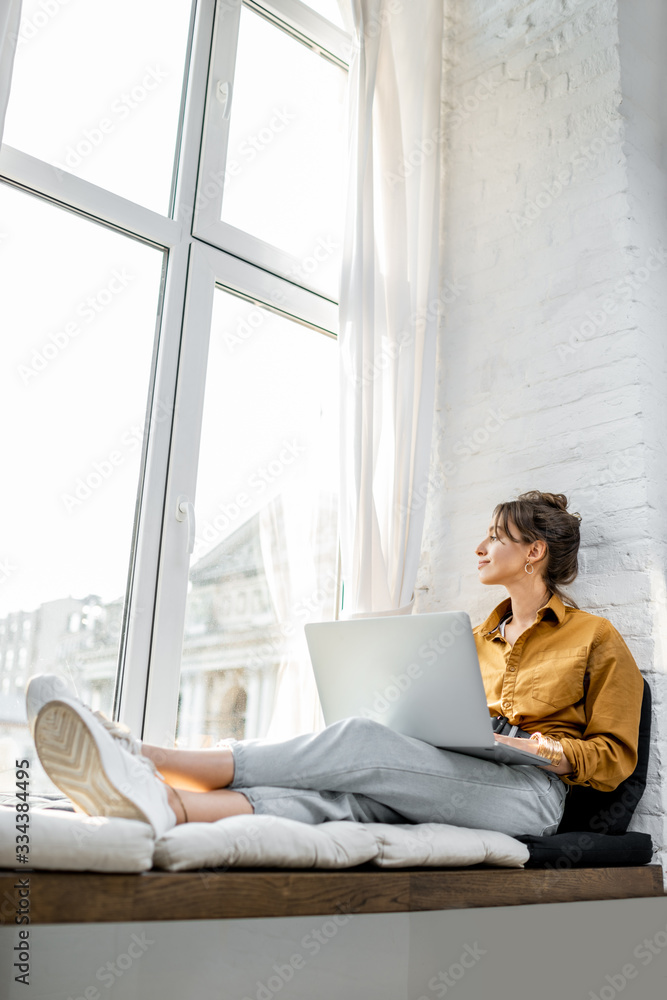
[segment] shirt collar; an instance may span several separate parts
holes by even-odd
[[[482,635],[487,636],[495,632],[498,628],[500,621],[511,611],[511,598],[506,598],[495,608],[481,626],[480,630]],[[565,606],[561,600],[556,594],[552,594],[549,600],[543,607],[538,610],[536,618],[539,623],[544,617],[555,618],[559,626],[563,622],[566,612]]]

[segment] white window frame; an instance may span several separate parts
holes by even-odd
[[[113,712],[144,738],[161,744],[172,740],[175,732],[189,562],[186,521],[175,519],[177,498],[184,496],[194,501],[204,389],[214,291],[216,284],[276,310],[271,293],[280,288],[281,313],[334,337],[337,331],[337,303],[294,279],[284,280],[295,262],[289,255],[219,221],[222,193],[194,218],[198,177],[205,177],[221,134],[206,112],[220,60],[226,73],[236,52],[236,38],[218,54],[209,76],[216,6],[240,22],[240,0],[193,0],[179,132],[176,143],[171,217],[164,216],[3,143],[0,149],[0,179],[68,210],[165,251],[165,260],[148,397],[146,431],[144,437]],[[242,0],[248,6],[299,33],[308,34],[322,50],[344,65],[350,54],[350,37],[297,0]]]

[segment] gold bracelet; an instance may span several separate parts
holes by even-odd
[[[183,811],[184,815],[184,824],[189,822],[188,814],[181,796],[176,788],[172,786],[165,782],[169,788],[173,791],[179,802]]]
[[[563,757],[563,749],[562,745],[559,741],[543,736],[540,732],[536,732],[531,735],[530,739],[537,743],[537,755],[546,759],[555,766],[559,765]]]

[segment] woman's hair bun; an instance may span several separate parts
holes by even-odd
[[[530,491],[521,495],[519,499],[526,500],[533,503],[541,503],[567,513],[574,517],[579,521],[583,520],[578,512],[567,512],[568,498],[563,494],[544,493],[539,491]]]
[[[566,511],[568,501],[566,496],[562,494],[555,494],[546,492],[534,491],[530,491],[521,495],[520,499],[525,500],[529,502],[545,504],[559,510]]]

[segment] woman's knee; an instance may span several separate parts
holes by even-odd
[[[387,727],[373,719],[363,716],[353,716],[340,721],[341,729],[347,737],[351,736],[356,738],[363,739],[367,738],[374,739],[378,739],[378,734],[383,735],[387,732]]]

